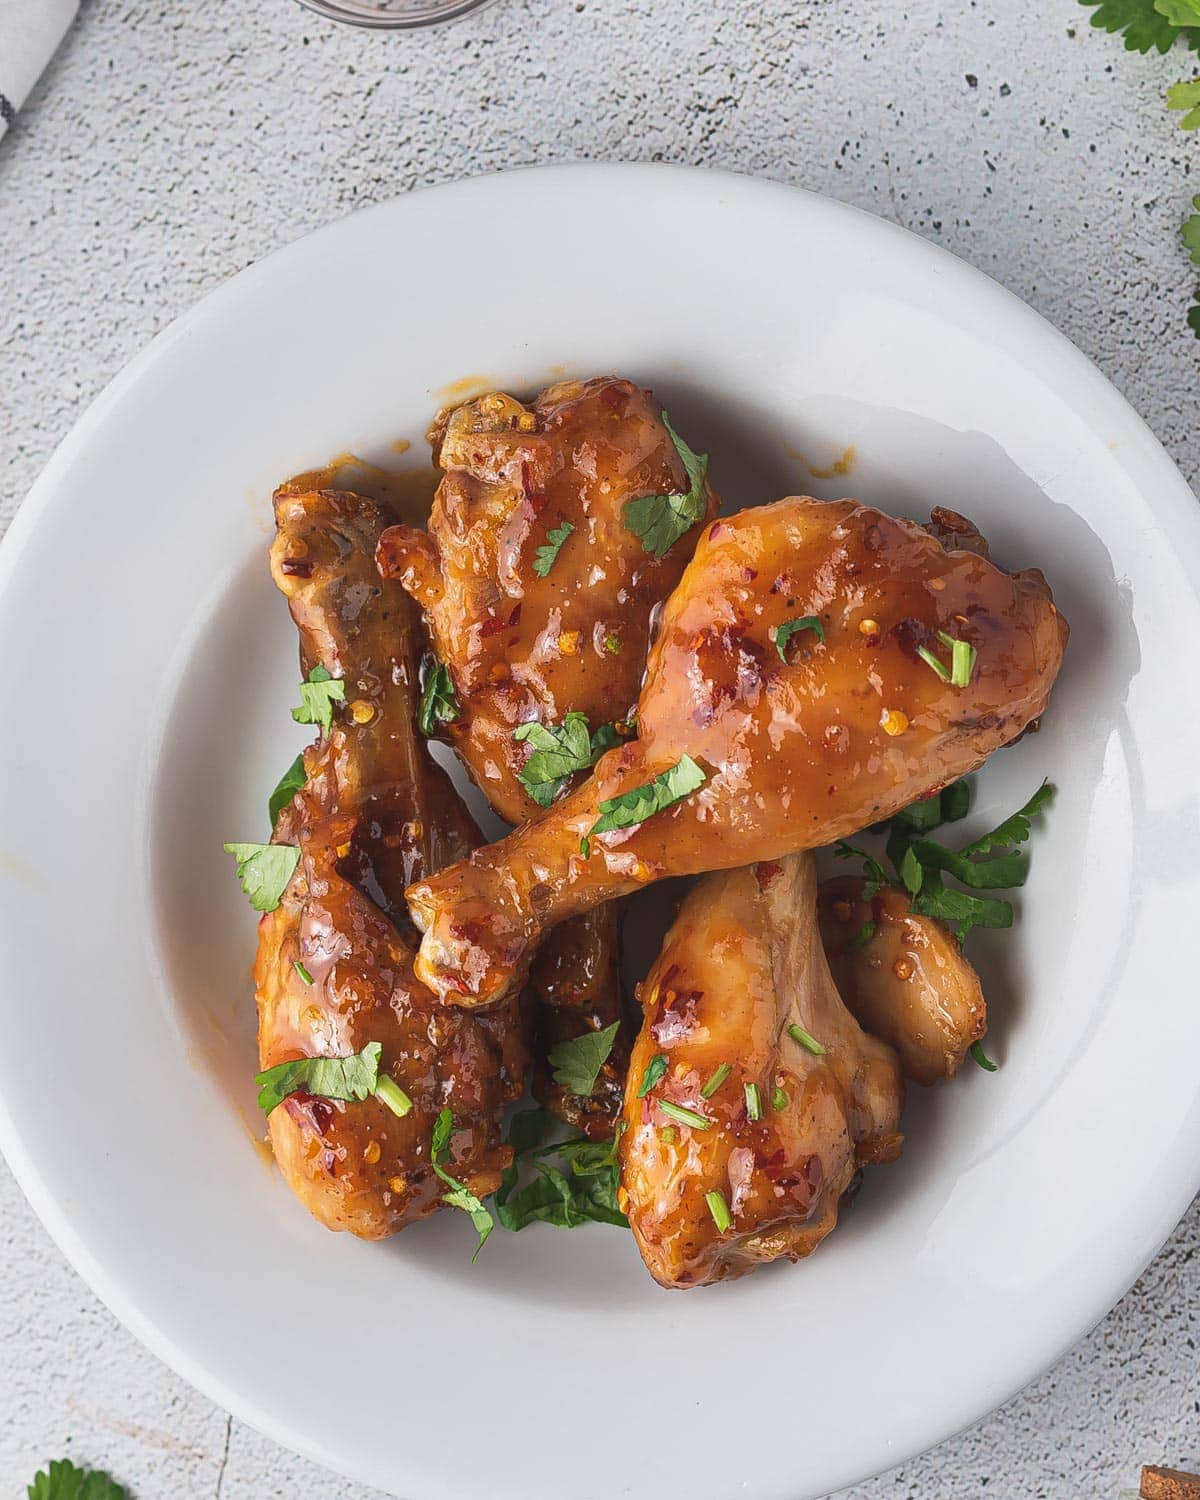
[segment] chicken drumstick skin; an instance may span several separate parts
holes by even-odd
[[[413,605],[396,585],[380,582],[373,563],[375,542],[390,518],[375,501],[345,492],[278,492],[272,570],[300,632],[303,671],[319,665],[345,682],[345,701],[328,733],[305,752],[306,784],[279,816],[274,839],[300,848],[299,864],[279,906],[261,918],[255,973],[261,1067],[305,1057],[350,1055],[373,1041],[382,1045],[380,1066],[413,1102],[402,1118],[375,1097],[349,1103],[295,1092],[268,1115],[270,1139],[281,1171],[297,1196],[322,1223],[370,1239],[382,1238],[439,1208],[446,1189],[429,1162],[433,1124],[443,1107],[453,1111],[453,1133],[445,1169],[481,1196],[495,1188],[512,1152],[500,1142],[503,1107],[522,1091],[528,1061],[527,1026],[517,1001],[509,999],[484,1016],[446,1010],[413,974],[415,938],[401,895],[408,881],[468,852],[479,836],[448,780],[429,758],[412,725],[420,629]]]
[[[860,1164],[896,1159],[904,1087],[892,1048],[864,1033],[842,1003],[829,971],[817,927],[814,859],[807,853],[705,877],[689,894],[642,989],[646,1023],[635,1045],[626,1096],[620,1199],[645,1262],[659,1284],[676,1289],[741,1275],[767,1260],[807,1256],[836,1224],[839,1202]]]
[[[523,975],[531,945],[553,923],[663,877],[747,864],[834,842],[973,770],[1043,712],[1065,648],[1067,628],[1039,571],[1008,574],[972,551],[950,550],[919,526],[855,502],[792,498],[711,522],[663,613],[638,706],[638,739],[604,755],[588,781],[541,819],[409,889],[410,910],[424,934],[417,971],[446,1001],[465,1006],[494,1002]],[[675,767],[686,754],[706,775],[703,786],[630,827],[594,833],[602,808]],[[964,678],[958,653],[968,645],[976,653]]]

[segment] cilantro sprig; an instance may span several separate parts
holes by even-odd
[[[419,702],[417,720],[421,733],[427,737],[435,737],[440,726],[456,721],[461,715],[461,708],[457,698],[454,681],[447,666],[434,658],[428,664]]]
[[[237,878],[255,911],[267,913],[277,908],[299,862],[300,850],[294,845],[229,842],[223,845],[223,851],[235,857]]]
[[[599,817],[581,840],[580,849],[585,859],[590,856],[590,839],[596,834],[638,825],[655,814],[665,810],[685,798],[705,784],[708,776],[695,760],[685,753],[676,764],[658,775],[650,782],[599,803]]]
[[[618,1145],[624,1126],[620,1124],[611,1141],[593,1142],[582,1136],[551,1140],[558,1124],[548,1112],[537,1108],[518,1112],[510,1123],[508,1142],[514,1149],[514,1163],[506,1171],[494,1198],[496,1215],[503,1228],[516,1232],[537,1221],[564,1228],[575,1228],[587,1223],[604,1223],[626,1228],[629,1222],[616,1204],[619,1181]]]
[[[341,678],[336,678],[322,665],[314,666],[308,676],[300,685],[301,706],[292,709],[292,718],[298,723],[319,725],[322,731],[327,734],[331,728],[335,702],[343,702],[345,698],[345,683]]]
[[[547,578],[565,542],[576,528],[572,522],[563,521],[561,525],[547,532],[547,543],[536,549],[533,565],[533,571],[540,578]]]
[[[304,765],[303,754],[299,754],[280,779],[269,798],[269,818],[272,829],[282,809],[291,802],[296,792],[304,787],[307,779]]]
[[[663,411],[662,419],[683,464],[689,483],[688,492],[641,496],[627,501],[623,508],[623,522],[626,529],[639,538],[646,552],[660,559],[707,511],[706,480],[709,460],[707,454],[697,455],[679,435]]]
[[[279,1064],[256,1074],[259,1107],[269,1114],[290,1095],[301,1091],[315,1096],[359,1103],[373,1094],[400,1118],[412,1111],[412,1101],[388,1074],[380,1072],[379,1063],[382,1048],[379,1042],[370,1042],[359,1053],[344,1057],[317,1057],[296,1059]]]
[[[546,725],[533,721],[519,725],[513,733],[515,739],[532,746],[532,752],[519,773],[519,778],[532,798],[543,808],[548,808],[575,773],[590,769],[600,755],[620,742],[620,737],[612,723],[601,724],[594,733],[589,733],[587,715],[577,711],[568,712],[561,726]]]
[[[27,1500],[129,1500],[128,1491],[100,1470],[81,1470],[68,1459],[50,1461],[45,1470],[40,1470],[27,1488]]]
[[[559,1042],[547,1053],[547,1060],[551,1067],[553,1079],[574,1096],[589,1097],[594,1091],[597,1078],[614,1045],[621,1023],[617,1021],[602,1030],[584,1032],[580,1036]]]

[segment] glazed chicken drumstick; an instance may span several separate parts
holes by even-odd
[[[702,481],[692,525],[661,554],[626,523],[626,506],[640,497],[687,492],[690,481],[657,402],[625,379],[558,382],[527,405],[499,392],[482,396],[442,417],[431,436],[443,475],[426,531],[394,526],[381,539],[377,558],[384,577],[397,578],[423,608],[436,654],[454,685],[454,718],[437,725],[437,733],[455,747],[496,812],[512,824],[540,817],[551,790],[533,799],[528,768],[539,744],[523,726],[537,724],[560,731],[568,713],[585,716],[584,749],[590,736],[612,743],[636,699],[645,666],[651,612],[678,581],[702,524],[715,509],[715,499]],[[618,964],[619,907],[607,904],[562,925],[543,943],[530,977],[538,1005],[534,1094],[561,1118],[592,1134],[609,1134],[621,1104],[629,1038],[619,1036],[590,1097],[580,1099],[555,1082],[546,1055],[559,1043],[623,1017]],[[568,770],[556,791],[579,782]]]
[[[381,1045],[380,1067],[413,1103],[402,1118],[374,1096],[353,1103],[293,1092],[268,1115],[271,1144],[284,1176],[303,1203],[327,1226],[377,1240],[438,1209],[446,1189],[429,1165],[432,1128],[441,1109],[452,1109],[453,1134],[445,1169],[480,1196],[495,1188],[512,1152],[501,1144],[501,1111],[523,1088],[528,1058],[525,1024],[515,999],[482,1016],[442,1008],[412,973],[416,939],[402,900],[406,883],[468,852],[479,836],[444,774],[431,762],[413,724],[420,623],[404,591],[379,579],[374,566],[375,543],[390,518],[374,500],[337,491],[278,492],[271,569],[299,630],[304,673],[319,665],[345,682],[345,701],[328,732],[304,753],[306,783],[279,815],[273,840],[300,848],[299,864],[279,906],[261,918],[255,972],[262,1068],[298,1058],[349,1056],[375,1041]]]
[[[791,498],[709,523],[683,576],[664,608],[638,705],[638,739],[604,755],[589,780],[537,821],[409,889],[410,910],[424,933],[417,970],[447,1002],[468,1006],[494,1002],[524,974],[531,945],[555,922],[663,877],[742,865],[837,841],[974,769],[1041,714],[1061,662],[1068,630],[1039,571],[1008,574],[974,552],[950,548],[918,526],[856,502]]]
[[[814,857],[808,853],[707,876],[688,895],[643,988],[646,1022],[633,1050],[621,1147],[621,1202],[647,1267],[663,1287],[683,1288],[743,1274],[764,1261],[810,1254],[836,1224],[839,1202],[860,1164],[896,1159],[904,1087],[892,1048],[864,1033],[843,1004],[831,977],[817,928]]]

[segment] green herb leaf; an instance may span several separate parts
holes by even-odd
[[[86,1471],[76,1467],[69,1459],[51,1461],[45,1470],[40,1470],[27,1489],[28,1500],[129,1500],[128,1491],[109,1478],[106,1473],[96,1470]]]
[[[744,1094],[748,1118],[752,1123],[761,1119],[762,1110],[760,1089],[756,1083],[751,1082],[744,1085]]]
[[[623,508],[624,527],[640,539],[645,551],[661,558],[707,511],[706,483],[708,456],[695,454],[676,432],[664,411],[663,422],[679,454],[689,481],[689,492],[643,496],[626,502]]]
[[[268,1114],[291,1094],[301,1091],[320,1097],[361,1102],[375,1091],[378,1083],[381,1046],[378,1042],[367,1043],[361,1052],[347,1057],[325,1057],[303,1058],[278,1064],[256,1075],[255,1083],[259,1086],[258,1105]]]
[[[969,1048],[969,1052],[974,1061],[984,1070],[990,1072],[998,1072],[998,1065],[987,1056],[981,1042],[976,1042]]]
[[[298,847],[284,844],[264,844],[231,842],[223,845],[223,851],[235,857],[237,877],[253,908],[261,912],[269,912],[277,908],[299,862],[300,852]]]
[[[661,1112],[681,1124],[687,1125],[695,1129],[704,1130],[711,1128],[712,1122],[709,1118],[698,1112],[669,1100],[659,1100],[657,1106]]]
[[[845,946],[843,952],[848,953],[856,952],[866,947],[874,937],[876,930],[875,921],[865,920],[858,933]]]
[[[1056,790],[1055,786],[1046,779],[1021,809],[990,831],[964,848],[961,852],[964,856],[977,857],[996,849],[1026,842],[1031,834],[1030,820],[1040,812],[1052,799]]]
[[[269,797],[269,817],[272,830],[282,809],[290,804],[296,792],[304,787],[307,780],[304,765],[303,754],[299,754],[284,774]]]
[[[1173,25],[1180,28],[1200,27],[1200,0],[1154,0],[1155,9]]]
[[[1195,336],[1200,339],[1200,290],[1198,290],[1193,305],[1188,309],[1187,321]]]
[[[702,1088],[701,1094],[704,1099],[710,1099],[721,1087],[728,1078],[732,1070],[728,1063],[721,1063],[714,1070]]]
[[[926,876],[919,892],[912,897],[911,908],[916,913],[935,917],[953,927],[961,943],[974,926],[1003,929],[1013,926],[1013,909],[1008,901],[992,898],[983,898],[945,886],[940,873],[930,872]]]
[[[635,826],[655,814],[665,810],[700,788],[707,780],[706,772],[686,753],[674,766],[656,776],[652,782],[635,788],[614,798],[602,800],[599,805],[600,816],[581,841],[581,853],[588,858],[591,837],[599,833]]]
[[[871,901],[882,886],[889,883],[888,878],[881,863],[859,846],[840,839],[834,846],[834,854],[840,858],[856,858],[862,860],[867,877],[862,892],[862,900]]]
[[[826,1048],[808,1032],[796,1023],[788,1024],[787,1030],[790,1037],[799,1045],[814,1056],[826,1056]]]
[[[311,973],[301,961],[295,960],[293,963],[293,968],[304,984],[311,986],[314,982]]]
[[[300,724],[318,724],[326,734],[332,726],[334,702],[343,702],[345,697],[345,684],[342,679],[334,678],[324,666],[317,665],[310,672],[306,680],[300,684],[301,706],[292,710],[292,718]]]
[[[644,1098],[665,1074],[668,1066],[668,1059],[666,1054],[660,1053],[653,1056],[644,1071],[638,1091],[637,1097]]]
[[[562,525],[547,532],[547,543],[537,548],[533,565],[533,570],[537,576],[544,579],[550,572],[562,547],[575,528],[571,522],[563,521]]]
[[[586,1097],[592,1094],[598,1076],[613,1047],[621,1023],[617,1021],[602,1030],[586,1032],[577,1037],[560,1042],[548,1052],[547,1059],[552,1069],[552,1078],[574,1096]]]
[[[419,702],[417,720],[421,733],[427,737],[435,737],[440,726],[457,720],[461,715],[461,709],[457,699],[454,681],[448,667],[442,663],[435,660],[428,664]]]
[[[447,1156],[453,1132],[453,1120],[452,1111],[448,1108],[443,1108],[437,1117],[432,1132],[431,1153],[433,1162],[443,1162]]]
[[[1169,19],[1163,8],[1170,0],[1144,0],[1080,0],[1081,4],[1095,9],[1090,24],[1112,33],[1123,34],[1126,49],[1146,53],[1154,49],[1165,54],[1178,36],[1183,35],[1193,47],[1197,44],[1191,34]]]
[[[535,1221],[569,1229],[596,1222],[627,1228],[629,1223],[616,1205],[619,1174],[617,1147],[624,1126],[620,1124],[612,1141],[594,1143],[581,1136],[541,1144],[557,1123],[545,1110],[528,1110],[515,1114],[510,1124],[508,1141],[517,1158],[507,1171],[495,1198],[497,1218],[503,1227],[515,1232]],[[530,1165],[537,1175],[518,1189],[520,1167]],[[560,1165],[556,1167],[543,1158],[557,1155]]]
[[[1200,127],[1200,79],[1189,82],[1182,82],[1169,87],[1167,91],[1167,107],[1172,110],[1183,112],[1179,124],[1183,130],[1192,130]]]
[[[520,772],[520,780],[533,799],[543,808],[549,807],[559,793],[576,773],[590,769],[600,755],[621,741],[613,724],[603,724],[589,736],[587,716],[574,710],[567,714],[561,726],[546,726],[534,721],[519,725],[513,733],[516,740],[530,744],[533,750]]]
[[[779,658],[787,665],[789,661],[787,651],[788,645],[794,635],[802,631],[811,631],[820,643],[825,643],[825,628],[816,616],[807,616],[782,623],[775,628],[774,641]]]
[[[933,841],[919,840],[911,844],[904,857],[906,864],[915,863],[918,873],[917,884],[907,886],[913,892],[920,888],[920,871],[936,869],[951,874],[963,884],[973,889],[1006,889],[1023,885],[1027,875],[1027,862],[1021,854],[1011,853],[992,859],[972,859],[964,852],[956,853]]]
[[[719,1191],[713,1190],[706,1193],[705,1200],[719,1233],[723,1234],[731,1227],[732,1219],[729,1209],[723,1196]]]
[[[1181,236],[1194,264],[1200,265],[1200,195],[1196,195],[1193,199],[1193,208],[1198,211],[1191,214],[1184,222],[1181,229]]]
[[[462,1183],[446,1172],[442,1166],[434,1161],[433,1166],[436,1175],[452,1190],[443,1195],[443,1202],[468,1214],[478,1236],[478,1242],[472,1258],[472,1265],[476,1261],[481,1250],[495,1228],[495,1221],[492,1214],[480,1199]]]
[[[772,1108],[776,1111],[781,1111],[787,1108],[789,1102],[788,1096],[783,1088],[780,1086],[775,1088],[773,1093],[771,1102]]]

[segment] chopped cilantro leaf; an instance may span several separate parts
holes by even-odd
[[[591,768],[600,755],[621,741],[612,724],[603,724],[589,736],[587,716],[574,710],[567,714],[561,726],[547,726],[534,721],[519,725],[514,732],[514,738],[531,746],[532,752],[520,771],[520,780],[536,803],[543,808],[548,808],[573,775]]]
[[[581,1136],[542,1144],[557,1124],[547,1111],[537,1109],[518,1112],[510,1122],[508,1144],[513,1147],[516,1159],[506,1172],[495,1197],[496,1215],[503,1228],[516,1232],[535,1221],[573,1229],[586,1223],[599,1222],[627,1228],[629,1223],[617,1205],[619,1174],[617,1147],[624,1126],[620,1124],[612,1141],[592,1142]],[[536,1175],[522,1186],[518,1186],[522,1168],[531,1167]],[[558,1156],[557,1167],[545,1158]]]
[[[779,658],[786,664],[788,663],[788,646],[793,636],[802,631],[812,632],[819,643],[825,643],[825,628],[816,616],[806,616],[798,619],[783,622],[774,629],[774,641]]]
[[[484,1204],[473,1192],[447,1172],[435,1161],[432,1166],[436,1174],[451,1190],[443,1195],[443,1202],[468,1214],[478,1236],[478,1242],[472,1258],[472,1265],[476,1261],[481,1250],[495,1228],[495,1221],[492,1214]]]
[[[546,578],[550,572],[562,547],[575,528],[572,523],[564,521],[559,527],[549,530],[547,534],[547,543],[537,548],[532,569],[539,578]]]
[[[974,1061],[984,1070],[990,1072],[998,1072],[998,1065],[989,1058],[985,1052],[981,1042],[976,1042],[969,1048],[969,1052]]]
[[[1161,0],[1158,6],[1154,0],[1080,0],[1081,4],[1095,9],[1090,24],[1106,31],[1123,35],[1125,47],[1129,50],[1145,53],[1155,49],[1164,54],[1169,51],[1177,36],[1182,35],[1193,48],[1200,44],[1200,32],[1188,27],[1200,27],[1200,21],[1189,18],[1187,27],[1168,18],[1167,9],[1172,0]]]
[[[441,1162],[446,1159],[453,1132],[453,1120],[452,1111],[448,1108],[443,1108],[437,1117],[433,1128],[431,1148],[433,1162]]]
[[[638,1090],[638,1098],[644,1098],[667,1071],[668,1061],[666,1054],[660,1053],[653,1056],[644,1071]]]
[[[292,710],[292,718],[300,724],[318,724],[326,734],[332,726],[334,702],[343,702],[345,697],[345,684],[342,679],[334,678],[324,666],[317,665],[310,672],[306,680],[300,684],[301,706]]]
[[[306,777],[303,754],[299,754],[284,774],[269,797],[269,820],[273,829],[279,814],[285,806],[289,805],[297,791],[301,790],[306,784]]]
[[[771,1101],[772,1108],[776,1111],[781,1111],[787,1107],[789,1102],[787,1094],[781,1085],[774,1089]]]
[[[284,844],[264,844],[231,842],[223,845],[223,851],[235,857],[237,877],[253,909],[262,912],[270,912],[277,908],[299,862],[300,852],[298,847]]]
[[[844,840],[839,840],[834,846],[834,854],[840,858],[857,858],[862,860],[867,877],[862,893],[862,900],[871,901],[882,886],[888,883],[888,878],[884,869],[878,860],[861,848]]]
[[[259,1087],[258,1104],[268,1114],[292,1093],[302,1091],[316,1096],[351,1101],[362,1101],[375,1091],[378,1083],[381,1046],[378,1042],[367,1043],[360,1053],[345,1057],[323,1057],[303,1058],[278,1064],[257,1074],[255,1081]]]
[[[585,1032],[577,1037],[560,1042],[549,1051],[547,1059],[553,1071],[552,1078],[574,1096],[589,1097],[594,1091],[596,1080],[613,1047],[621,1023],[617,1021],[602,1030]]]
[[[682,462],[689,481],[689,492],[642,496],[628,501],[623,508],[624,527],[640,539],[646,552],[661,558],[707,511],[706,483],[708,456],[695,454],[676,432],[664,411],[663,421]]]
[[[419,703],[417,720],[420,731],[427,737],[435,737],[440,726],[457,720],[461,714],[453,679],[447,666],[433,659],[428,663]]]
[[[1167,105],[1169,109],[1183,112],[1179,124],[1185,131],[1200,128],[1200,79],[1173,85],[1167,89]],[[1200,25],[1200,12],[1198,10],[1194,24]]]
[[[635,826],[655,814],[665,810],[700,788],[707,780],[706,772],[686,753],[676,764],[654,778],[652,782],[632,789],[614,798],[602,800],[598,808],[600,816],[581,841],[581,851],[586,859],[590,853],[590,838],[599,833]]]

